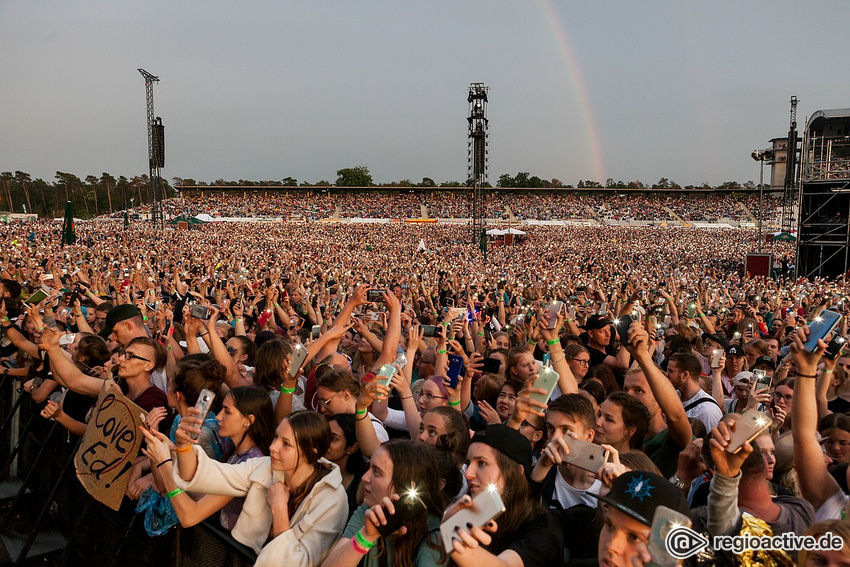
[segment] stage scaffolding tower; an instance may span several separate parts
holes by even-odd
[[[145,80],[146,96],[147,124],[148,153],[149,161],[149,177],[150,185],[149,192],[150,218],[154,228],[164,228],[162,205],[162,186],[160,173],[165,164],[164,139],[164,128],[161,118],[155,116],[153,94],[154,83],[159,82],[159,78],[149,73],[140,67],[138,70]]]
[[[486,251],[485,216],[485,190],[488,175],[489,145],[487,109],[489,87],[481,83],[471,83],[468,89],[469,114],[468,119],[468,171],[467,184],[472,188],[472,243],[481,247],[482,251]]]

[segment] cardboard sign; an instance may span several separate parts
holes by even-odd
[[[128,483],[132,467],[141,447],[144,437],[138,427],[142,425],[140,414],[147,414],[143,410],[127,398],[113,380],[107,379],[98,398],[81,444],[74,461],[77,476],[83,486],[92,497],[116,511],[119,509]]]

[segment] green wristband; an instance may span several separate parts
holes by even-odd
[[[458,400],[454,402],[449,401],[448,404],[450,406],[455,407],[460,405],[460,400]]]
[[[368,410],[366,409],[362,409],[364,410],[355,410],[355,415],[359,415],[358,416],[366,414]]]
[[[169,492],[168,491],[167,497],[170,499],[184,492],[184,490],[179,488],[177,488],[173,490]]]
[[[558,338],[550,340],[547,341],[547,345],[551,346],[552,345],[558,344],[560,343],[560,339],[556,339]]]
[[[285,386],[281,386],[280,391],[283,395],[284,394],[290,395],[295,393],[296,389],[295,387],[291,388],[286,388]]]
[[[362,534],[360,530],[355,535],[356,542],[367,550],[371,550],[375,545],[375,542],[371,542],[366,539]]]
[[[447,353],[447,349],[444,349],[440,350],[436,350],[437,354],[445,354]]]

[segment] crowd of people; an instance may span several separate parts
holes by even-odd
[[[329,218],[338,213],[341,218],[419,219],[425,214],[430,218],[471,219],[472,206],[470,194],[443,192],[340,194],[317,193],[294,189],[293,190],[264,193],[259,200],[255,194],[242,192],[224,193],[202,193],[188,192],[180,198],[169,199],[163,202],[164,217],[207,215],[214,217],[276,217],[315,220]],[[758,214],[759,196],[739,196],[723,194],[705,196],[644,194],[638,197],[614,192],[604,195],[564,191],[557,193],[500,193],[487,195],[485,199],[485,218],[509,220],[512,214],[516,220],[671,221],[716,223],[720,222],[751,223]],[[767,226],[779,226],[783,202],[766,193],[761,203],[762,219]],[[142,215],[149,213],[149,207],[141,206],[132,211]],[[123,212],[112,216],[121,217]]]
[[[77,245],[62,246],[58,222],[0,224],[0,349],[5,379],[14,381],[30,410],[68,430],[62,442],[71,447],[86,432],[89,410],[109,379],[146,413],[145,446],[135,461],[124,499],[147,543],[182,565],[239,564],[226,543],[202,535],[201,527],[213,525],[256,556],[255,565],[400,566],[512,566],[673,564],[677,560],[651,541],[662,522],[685,524],[704,537],[749,535],[835,535],[849,543],[850,353],[844,351],[849,286],[844,279],[760,278],[745,273],[741,255],[756,246],[756,230],[602,226],[531,226],[520,245],[476,247],[466,225],[301,223],[213,223],[190,230],[156,230],[147,223],[85,222],[76,224]],[[720,549],[711,544],[684,561],[694,565],[835,565],[850,563],[850,549]],[[254,203],[230,196],[221,211],[262,211],[285,206],[281,196]],[[819,334],[825,308],[842,317],[834,332]],[[765,244],[777,258],[794,254],[791,243]],[[215,395],[204,414],[197,409],[206,389]],[[629,211],[650,211],[645,204],[622,200]],[[123,545],[122,563],[133,564],[133,552]],[[208,207],[210,202],[187,200],[177,206]],[[547,209],[522,197],[517,207]]]

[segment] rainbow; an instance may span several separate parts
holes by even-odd
[[[585,127],[595,181],[604,184],[607,178],[604,165],[598,131],[596,124],[593,110],[578,60],[565,29],[563,19],[557,11],[554,0],[539,0],[539,4],[544,14],[544,18],[554,37],[559,53],[565,64],[568,77],[572,85],[575,96],[578,100]]]

